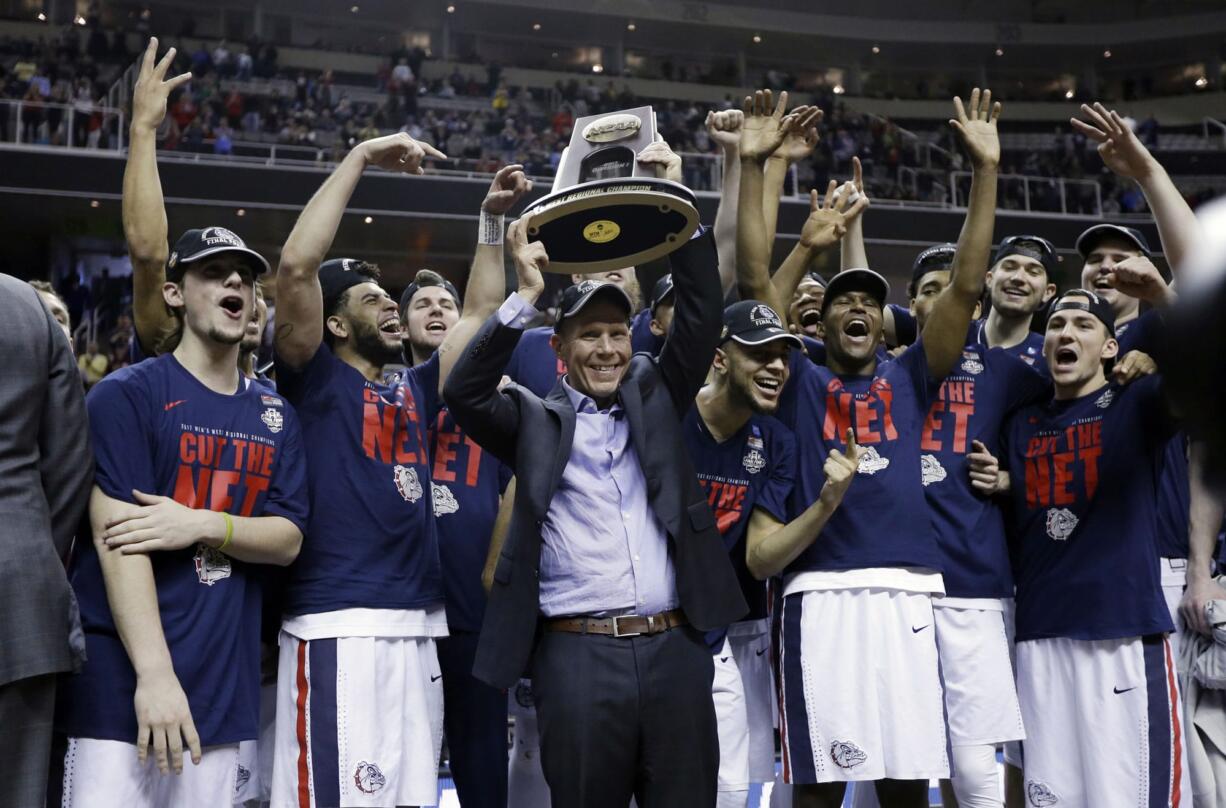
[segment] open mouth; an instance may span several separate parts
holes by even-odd
[[[380,332],[392,336],[399,337],[401,333],[401,328],[399,319],[396,315],[386,319],[379,324],[378,328]]]
[[[1056,351],[1054,356],[1055,362],[1057,368],[1071,368],[1076,364],[1078,357],[1077,352],[1071,348],[1061,348]]]
[[[819,308],[809,308],[801,310],[799,317],[800,323],[803,328],[816,327],[821,319]]]
[[[426,324],[425,331],[429,334],[442,335],[447,332],[447,325],[441,321],[431,321]]]
[[[219,305],[231,316],[236,318],[241,315],[243,308],[243,300],[241,296],[235,295],[227,295],[221,300]]]
[[[781,383],[778,379],[771,377],[755,377],[753,381],[758,391],[770,398],[774,398],[778,395],[781,388]]]
[[[1109,275],[1104,274],[1099,276],[1094,280],[1093,288],[1097,291],[1110,291],[1114,289],[1111,283]]]
[[[588,369],[592,374],[595,379],[610,379],[615,377],[621,366],[616,365],[589,365]]]
[[[1004,290],[1004,294],[1008,297],[1018,299],[1025,299],[1028,295],[1028,290],[1024,287],[1017,286],[1013,287],[1006,287]]]
[[[843,329],[843,333],[854,340],[867,339],[870,334],[870,330],[868,321],[862,318],[857,317],[848,320],[845,324]]]

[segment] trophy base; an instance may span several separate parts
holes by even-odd
[[[668,180],[644,177],[624,177],[594,181],[570,187],[542,198],[524,210],[523,216],[531,216],[528,239],[543,242],[549,257],[548,271],[561,274],[584,274],[627,268],[662,257],[685,244],[698,228],[699,218],[693,193],[686,187]]]

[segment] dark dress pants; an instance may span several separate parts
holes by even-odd
[[[23,679],[0,685],[0,796],[0,804],[8,808],[44,808],[47,791],[56,687],[56,676],[52,674]]]
[[[462,808],[506,808],[508,772],[507,693],[473,678],[472,671],[479,634],[472,632],[455,631],[448,637],[439,639],[437,646],[444,691],[444,727],[450,758],[450,767]]]

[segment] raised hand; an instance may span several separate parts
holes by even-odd
[[[539,241],[528,241],[527,235],[530,224],[530,217],[520,217],[509,226],[506,240],[515,266],[518,283],[518,293],[534,303],[544,289],[543,271],[547,269],[549,261],[544,245]]]
[[[969,473],[972,487],[984,496],[990,496],[1007,491],[1009,487],[1009,474],[1000,470],[998,460],[983,443],[977,440],[972,440],[973,451],[967,454]]]
[[[674,182],[681,183],[683,178],[681,158],[668,145],[663,139],[659,138],[637,154],[636,162],[644,166],[653,166],[657,176]]]
[[[1151,260],[1144,256],[1132,256],[1115,265],[1107,277],[1108,282],[1116,289],[1130,296],[1156,304],[1164,304],[1173,302],[1171,290]]]
[[[786,130],[783,141],[771,156],[773,158],[786,160],[790,165],[810,157],[819,140],[818,126],[823,118],[823,111],[817,106],[801,106],[794,109],[789,117],[792,119]]]
[[[740,150],[741,158],[763,162],[771,156],[782,143],[793,120],[792,116],[784,116],[787,100],[787,91],[781,92],[777,103],[773,103],[773,95],[771,89],[755,91],[754,96],[746,96],[743,105],[745,120],[741,131]]]
[[[132,127],[154,130],[160,125],[166,114],[168,94],[192,78],[192,74],[188,72],[166,80],[165,76],[174,60],[176,49],[171,47],[160,61],[155,61],[158,41],[155,36],[149,42],[140,62],[140,67],[132,98]]]
[[[447,159],[446,155],[431,145],[416,140],[402,132],[365,141],[356,148],[361,149],[367,166],[377,166],[389,171],[423,175],[422,161],[427,157]]]
[[[803,226],[800,238],[801,245],[812,250],[823,251],[837,244],[846,233],[848,224],[862,213],[869,203],[867,197],[860,196],[853,203],[851,199],[854,195],[850,182],[840,188],[835,180],[831,180],[824,198],[820,203],[817,189],[810,192],[810,213]],[[836,189],[842,192],[836,193]]]
[[[526,177],[522,165],[512,164],[504,167],[498,171],[492,181],[488,192],[482,204],[482,210],[489,215],[505,215],[532,187],[532,182]]]
[[[837,507],[857,473],[860,460],[866,451],[857,444],[853,430],[848,427],[845,437],[846,446],[843,451],[831,450],[823,468],[825,479],[819,498],[829,507]]]
[[[975,168],[995,168],[1000,162],[1000,143],[997,128],[997,123],[1002,109],[1000,102],[992,103],[990,90],[974,88],[970,97],[969,110],[965,108],[960,97],[954,97],[955,117],[948,122],[955,129]]]
[[[1116,175],[1138,180],[1154,171],[1157,162],[1115,110],[1108,110],[1098,101],[1093,106],[1083,104],[1080,109],[1090,120],[1090,124],[1075,118],[1070,119],[1073,127],[1098,144],[1097,149],[1106,166]]]
[[[741,136],[741,131],[746,117],[742,110],[731,109],[717,112],[710,111],[705,122],[709,136],[726,151],[738,149]]]

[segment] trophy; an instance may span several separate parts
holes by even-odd
[[[664,256],[685,244],[699,226],[695,195],[681,184],[642,173],[653,169],[638,167],[636,155],[657,139],[653,108],[646,106],[610,114],[584,117],[576,120],[569,146],[563,151],[551,193],[526,208],[523,215],[531,217],[528,240],[542,242],[548,251],[550,272],[572,274],[594,273],[630,267]]]

